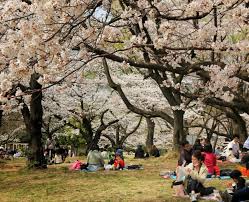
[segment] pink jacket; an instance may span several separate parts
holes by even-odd
[[[206,166],[208,170],[209,175],[210,174],[213,174],[215,170],[214,169],[215,165],[216,167],[216,155],[213,153],[209,153],[205,152],[203,153],[205,158],[204,161],[204,163]]]

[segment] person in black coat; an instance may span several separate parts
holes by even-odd
[[[180,157],[178,161],[178,166],[182,166],[183,163],[185,163],[185,166],[192,162],[192,147],[189,143],[188,141],[185,141],[181,144]]]
[[[160,153],[158,149],[155,145],[153,145],[151,151],[151,156],[158,157],[160,157]]]
[[[203,146],[201,145],[201,141],[198,137],[195,141],[195,142],[192,149],[194,150],[192,151],[194,151],[198,150],[203,151]]]
[[[242,201],[249,200],[249,187],[246,186],[245,183],[246,182],[244,178],[240,176],[242,176],[241,172],[238,170],[233,170],[230,175],[230,176],[236,184],[233,191],[234,191],[232,198],[232,202],[238,202]]]
[[[145,152],[143,148],[142,149],[142,145],[138,145],[136,150],[135,153],[135,158],[145,158]]]

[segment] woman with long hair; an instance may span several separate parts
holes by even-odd
[[[204,157],[200,150],[196,150],[192,155],[192,163],[191,163],[185,168],[186,176],[186,185],[187,185],[186,189],[187,193],[191,195],[192,198],[194,198],[193,195],[194,197],[196,193],[200,193],[201,196],[206,195],[213,193],[214,188],[210,187],[206,188],[204,187],[204,183],[206,179],[208,172],[207,168],[204,163]],[[192,199],[192,201],[196,201],[196,199]]]

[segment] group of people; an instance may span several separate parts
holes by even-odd
[[[160,152],[158,148],[157,149],[156,145],[152,145],[150,152],[145,152],[145,150],[144,150],[142,145],[138,145],[136,150],[135,151],[135,158],[146,158],[150,156],[159,157],[160,157]]]
[[[1,146],[0,147],[0,159],[3,159],[10,160],[14,158],[18,158],[18,157],[22,156],[22,152],[15,149],[11,150],[13,149],[8,148],[6,149]]]
[[[178,161],[178,166],[183,166],[181,165],[185,164],[185,166],[191,163],[192,161],[192,155],[193,155],[195,151],[200,151],[202,154],[204,158],[203,161],[204,164],[207,168],[209,177],[210,176],[214,175],[219,176],[220,174],[220,170],[217,165],[216,155],[213,152],[212,146],[209,142],[205,141],[202,142],[206,144],[198,144],[199,141],[193,145],[193,147],[190,145],[188,141],[186,141],[182,143],[182,147],[180,153],[180,157]]]
[[[110,170],[108,169],[117,170],[121,170],[125,168],[125,163],[122,149],[118,149],[117,148],[115,152],[113,152],[108,149],[108,145],[102,149],[102,152],[100,149],[96,144],[88,153],[86,163],[84,164],[83,169],[89,171],[96,171],[101,169],[105,169]],[[135,152],[135,158],[144,158],[149,157],[149,154],[143,149],[142,145],[138,145],[138,146]],[[159,157],[160,153],[158,149],[155,145],[153,145],[150,152],[150,155],[155,157]]]
[[[63,163],[68,155],[69,153],[69,149],[68,151],[67,147],[59,145],[56,141],[50,138],[48,138],[45,145],[44,152],[44,156],[46,163],[47,164],[51,164],[55,163],[56,164]]]
[[[178,161],[177,174],[177,181],[172,184],[175,185],[179,185],[183,187],[184,184],[185,186],[183,189],[186,194],[190,195],[192,201],[196,201],[196,195],[199,194],[202,196],[208,195],[214,192],[215,188],[213,187],[205,187],[204,184],[207,177],[216,176],[220,176],[220,170],[217,164],[217,159],[216,155],[213,151],[212,146],[208,140],[204,139],[202,140],[197,140],[194,145],[190,145],[188,141],[182,142],[182,147],[180,153],[180,157]],[[239,202],[245,200],[249,200],[249,189],[245,183],[245,179],[241,177],[242,173],[238,170],[235,170],[230,173],[230,176],[233,180],[235,184],[232,190],[230,190],[233,194],[225,192],[220,194],[222,198],[230,199],[225,201]],[[228,144],[225,152],[227,160],[231,162],[240,162],[235,159],[240,159],[239,136],[234,136],[232,141]]]
[[[106,166],[106,168],[116,170],[124,169],[125,165],[122,149],[118,149],[116,150],[114,155],[112,155],[112,153],[106,150],[105,150],[101,152],[98,146],[96,145],[90,150],[87,156],[87,161],[84,169],[88,171],[96,171],[102,169],[104,169],[104,166]],[[105,161],[106,159],[106,163]]]

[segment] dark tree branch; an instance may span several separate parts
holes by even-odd
[[[167,114],[163,112],[159,111],[149,111],[140,109],[130,103],[130,102],[124,93],[120,85],[116,84],[112,79],[110,74],[108,65],[105,58],[103,58],[103,65],[105,70],[105,74],[107,77],[108,82],[109,86],[119,93],[119,94],[123,101],[126,105],[128,109],[137,114],[139,114],[146,117],[160,117],[162,118],[172,125],[174,124],[173,118],[171,117]]]
[[[120,143],[123,144],[127,138],[135,132],[136,132],[136,131],[139,127],[142,121],[143,117],[144,116],[141,116],[138,123],[133,129],[134,130],[129,131],[131,132],[126,132],[126,130],[124,136],[121,137]]]

